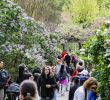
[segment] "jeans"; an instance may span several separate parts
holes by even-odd
[[[4,89],[0,89],[0,100],[3,100],[4,96]]]
[[[66,90],[66,84],[60,84],[59,91],[60,94],[65,94]]]
[[[59,90],[55,89],[54,91],[54,95],[53,100],[57,100],[57,91]]]

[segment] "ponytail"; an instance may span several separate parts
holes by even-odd
[[[24,99],[22,100],[31,100],[36,99],[38,95],[37,94],[37,87],[35,82],[31,80],[24,80],[20,85],[20,93],[23,97]]]
[[[26,98],[25,96],[24,100],[32,100],[31,94],[29,93],[27,93]]]

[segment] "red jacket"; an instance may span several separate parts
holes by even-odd
[[[72,76],[73,77],[75,77],[77,75],[78,71],[78,67],[73,71]]]
[[[64,59],[66,54],[67,54],[67,51],[63,51],[61,55],[61,59],[63,60]]]

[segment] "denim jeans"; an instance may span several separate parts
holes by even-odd
[[[55,89],[54,91],[54,95],[53,100],[57,100],[57,91],[59,90]]]
[[[0,100],[3,100],[4,96],[4,89],[0,89]]]

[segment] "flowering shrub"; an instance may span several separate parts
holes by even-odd
[[[47,41],[45,37],[44,36],[45,32],[43,26],[42,28],[39,21],[39,23],[37,22],[32,18],[27,16],[27,15],[22,8],[11,1],[9,0],[1,0],[0,3],[0,59],[4,60],[5,64],[7,67],[12,73],[15,72],[16,68],[15,67],[19,64],[23,62],[24,63],[29,67],[32,67],[36,65],[42,66],[44,64],[45,60],[49,60],[51,59],[50,57],[54,55],[49,51],[51,51],[47,43]]]
[[[90,59],[91,63],[95,70],[93,72],[93,76],[97,78],[99,82],[99,93],[101,97],[101,100],[109,100],[110,96],[110,68],[108,67],[107,67],[110,62],[107,61],[108,58],[105,58],[109,56],[107,55],[106,57],[105,54],[109,54],[106,52],[108,51],[107,48],[110,48],[110,45],[108,45],[108,41],[110,38],[110,36],[105,34],[108,34],[106,33],[105,32],[106,27],[104,26],[102,26],[96,33],[96,35],[92,37],[84,44],[84,48],[87,50],[85,51],[87,56],[91,57],[90,58],[89,61]]]

